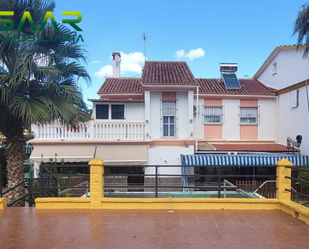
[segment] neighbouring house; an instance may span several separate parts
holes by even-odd
[[[76,127],[64,126],[58,123],[31,126],[36,137],[31,141],[34,148],[31,158],[35,163],[36,169],[41,162],[52,160],[71,162],[87,162],[95,156],[104,160],[107,165],[130,165],[141,173],[150,174],[154,173],[154,169],[146,165],[162,165],[159,170],[159,174],[181,174],[184,169],[181,165],[200,165],[207,156],[216,158],[210,162],[214,165],[222,159],[216,159],[220,155],[234,157],[253,155],[249,153],[285,153],[299,153],[298,149],[288,146],[283,142],[277,143],[277,99],[276,90],[272,87],[267,86],[257,79],[236,79],[237,64],[221,64],[218,79],[198,79],[194,77],[186,62],[164,61],[146,61],[143,70],[141,78],[120,78],[120,66],[121,60],[120,53],[113,53],[113,68],[114,76],[106,79],[98,91],[98,98],[90,99],[93,103],[93,113],[92,118],[88,123],[80,124]],[[160,181],[177,185],[181,184],[183,177],[167,177]],[[153,178],[145,176],[144,183],[153,183]],[[180,165],[179,167],[169,167],[169,165]]]
[[[303,57],[304,50],[304,46],[297,47],[293,45],[291,46],[280,46],[276,47],[253,77],[255,79],[270,87],[276,88],[276,111],[275,115],[276,125],[276,143],[287,145],[287,138],[291,137],[294,141],[297,135],[302,135],[301,153],[309,155],[309,85],[309,59]]]

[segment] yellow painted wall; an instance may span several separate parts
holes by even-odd
[[[5,198],[0,198],[0,209],[5,209],[7,206],[7,198],[3,197]]]

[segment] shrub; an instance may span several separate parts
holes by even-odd
[[[302,180],[307,181],[309,182],[309,172],[303,171],[299,171],[298,176],[298,178]],[[300,182],[301,189],[302,188],[309,188],[309,183]],[[305,165],[301,168],[304,169],[309,170],[309,164]]]

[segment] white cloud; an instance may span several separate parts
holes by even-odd
[[[205,51],[201,48],[199,48],[195,50],[192,50],[188,53],[185,55],[189,60],[193,61],[195,59],[200,57],[204,57]]]
[[[183,58],[185,55],[184,50],[178,50],[176,53],[176,58],[179,59]]]
[[[96,60],[90,63],[94,64],[98,64],[99,62],[99,60]]]
[[[120,67],[121,71],[121,75],[124,76],[124,74],[129,73],[141,74],[142,72],[142,66],[144,63],[144,57],[143,53],[139,52],[135,52],[127,54],[123,53],[125,52],[120,52],[121,56],[121,63]],[[104,78],[105,76],[109,77],[112,76],[112,66],[110,65],[106,65],[99,70],[101,71],[96,72],[95,75],[99,78]],[[112,60],[112,57],[110,57],[110,60]]]
[[[193,50],[195,49],[190,50],[190,52],[189,53],[185,53],[184,50],[180,50],[176,51],[175,57],[178,59],[187,58],[191,61],[200,57],[204,57],[205,53],[205,51],[201,48],[196,48],[198,49]]]
[[[107,65],[103,67],[99,70],[101,71],[96,72],[95,75],[99,78],[104,78],[105,76],[109,77],[107,76],[112,76],[112,67],[111,65]]]

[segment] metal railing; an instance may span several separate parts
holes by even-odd
[[[1,188],[0,197],[6,196],[12,191],[18,187],[23,186],[28,186],[28,189],[25,189],[25,193],[22,195],[17,197],[15,200],[11,201],[9,200],[8,204],[7,205],[8,207],[12,206],[17,203],[23,200],[24,202],[27,201],[28,201],[29,208],[30,207],[34,205],[34,200],[38,195],[40,193],[34,190],[33,189],[34,181],[36,181],[39,179],[37,178],[28,178],[23,181],[19,183],[12,188],[6,190],[3,193]],[[0,182],[2,185],[1,181]]]
[[[82,171],[89,171],[89,165],[53,165],[41,164],[39,172],[39,197],[69,197],[75,196],[80,197],[89,192],[89,174],[79,173]],[[73,170],[77,170],[79,172],[74,174]],[[78,170],[78,168],[83,168]]]
[[[309,181],[304,180],[299,178],[299,176],[298,176],[300,172],[307,172],[309,176],[309,170],[302,167],[296,167],[286,166],[286,168],[290,168],[292,171],[292,176],[290,177],[286,177],[286,178],[291,180],[291,189],[285,189],[286,191],[291,192],[291,200],[303,204],[302,202],[308,202],[308,206],[309,204]]]
[[[275,174],[261,174],[255,173],[257,167],[255,166],[242,165],[232,166],[195,166],[192,168],[202,168],[207,169],[208,172],[203,174],[170,174],[160,173],[161,169],[186,167],[188,166],[176,165],[168,165],[164,166],[160,165],[145,165],[146,171],[150,171],[149,168],[154,168],[153,173],[139,173],[139,174],[127,172],[128,173],[117,173],[117,168],[132,168],[132,166],[126,166],[121,165],[117,166],[108,166],[109,170],[114,167],[114,172],[104,174],[105,177],[126,177],[128,180],[127,184],[105,184],[103,189],[107,192],[120,192],[119,189],[125,189],[128,191],[154,192],[154,197],[158,198],[162,192],[174,191],[183,192],[212,191],[217,191],[216,197],[221,198],[223,193],[226,198],[226,191],[246,192],[245,196],[249,198],[255,196],[247,193],[255,192],[255,195],[261,189],[267,189],[275,193],[276,187],[258,187],[250,185],[241,188],[233,184],[227,185],[226,182],[232,182],[236,179],[245,179],[253,181],[260,179],[264,181],[269,180],[273,181],[277,178]],[[133,177],[143,177],[145,182],[136,184],[129,179]],[[249,172],[248,168],[253,170],[251,174],[245,173],[243,175],[243,169],[247,172]],[[196,182],[196,178],[204,178],[204,181],[200,182]],[[263,166],[263,168],[275,168],[276,166]],[[225,170],[234,171],[231,174]],[[172,180],[178,178],[178,181]],[[188,184],[183,184],[185,182]]]

